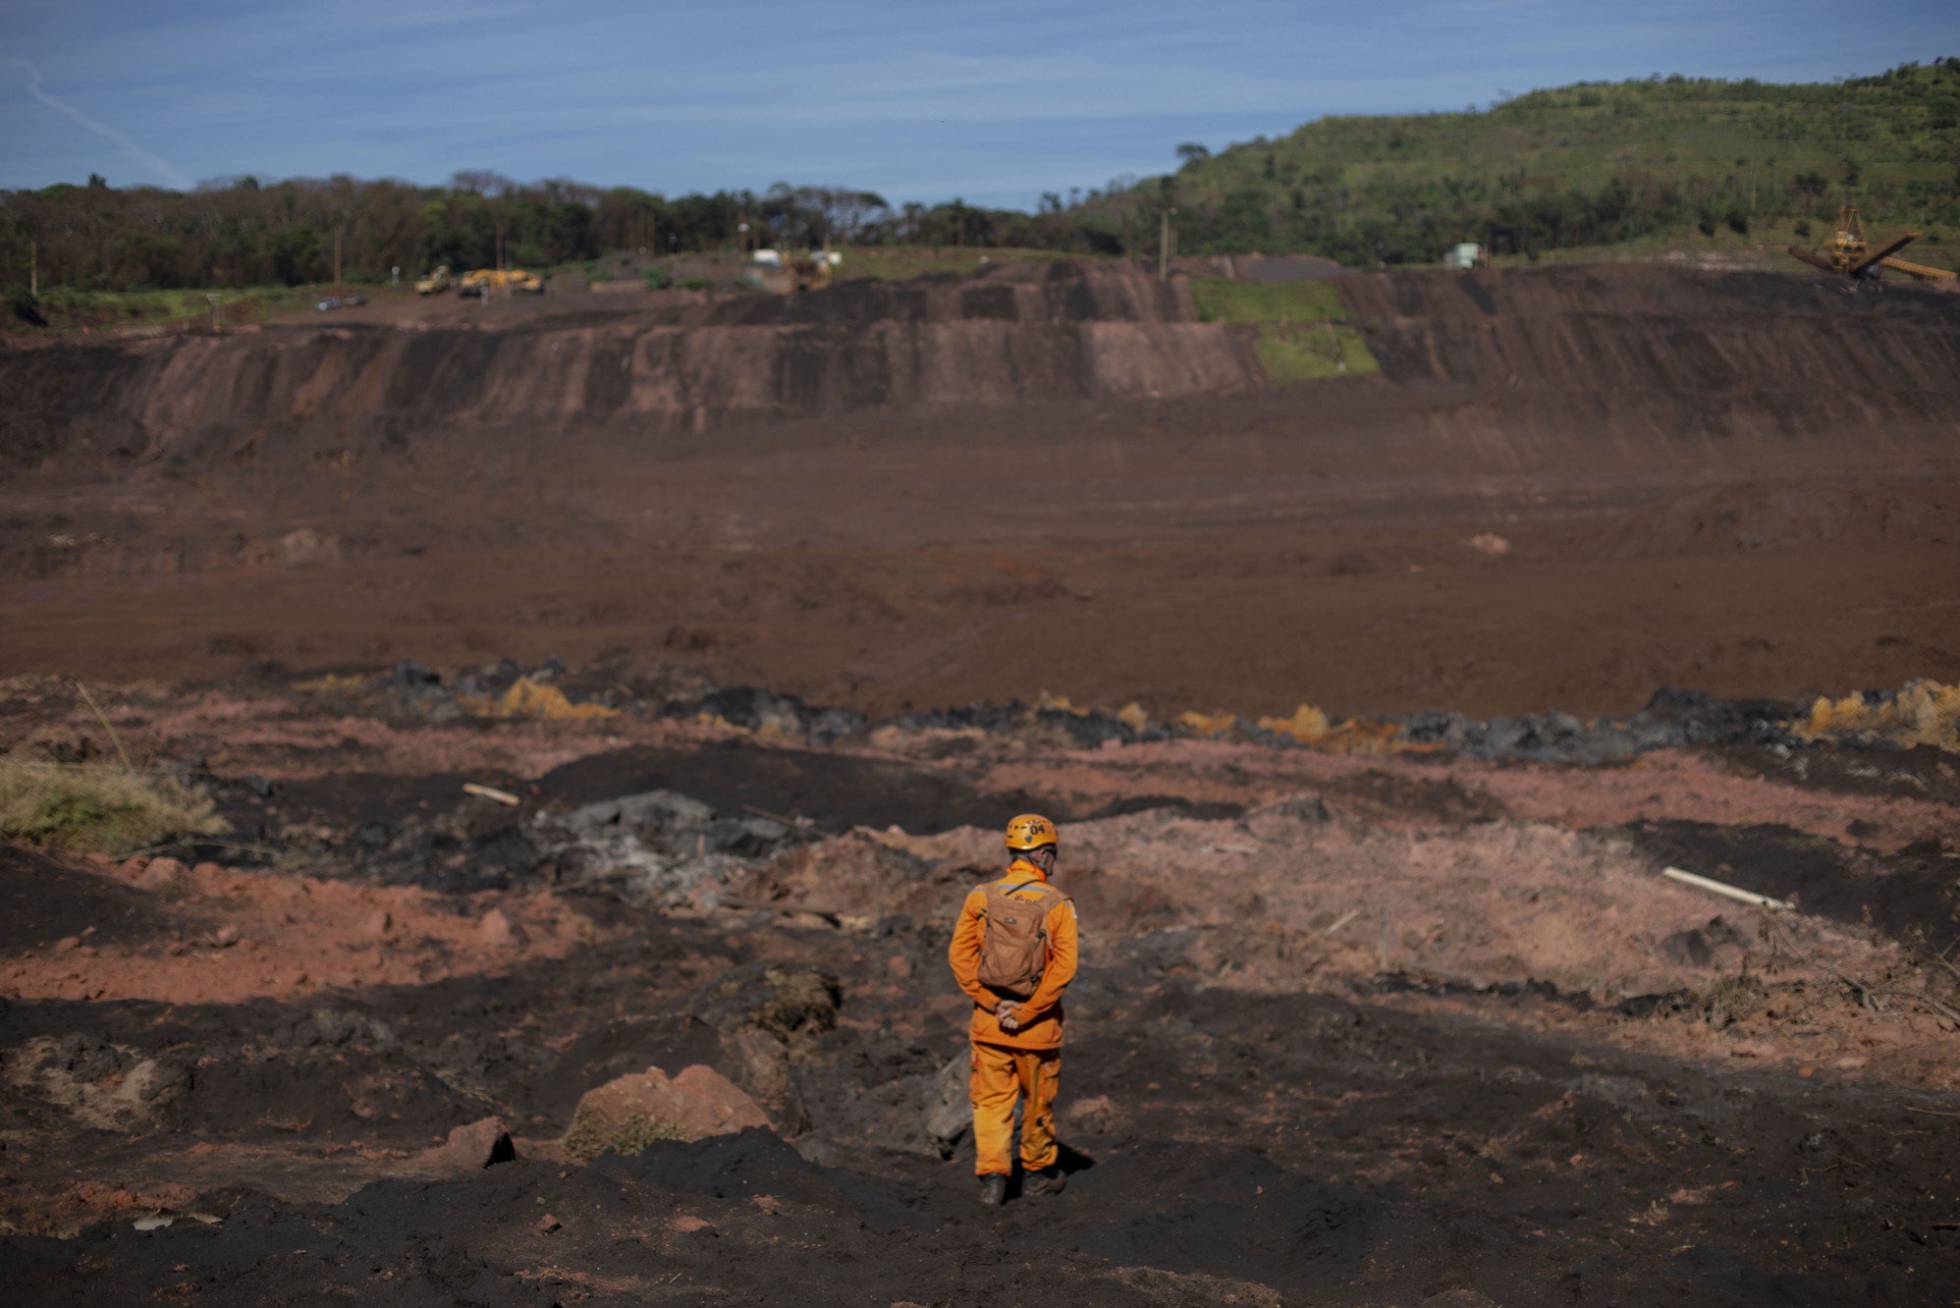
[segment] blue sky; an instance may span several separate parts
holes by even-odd
[[[37,186],[99,172],[116,184],[178,185],[247,172],[267,177],[345,173],[439,183],[461,168],[488,168],[524,180],[553,176],[666,191],[763,188],[778,180],[871,188],[893,202],[947,199],[1030,208],[1041,193],[1169,170],[1178,141],[1221,146],[1329,114],[1458,109],[1545,85],[1673,72],[1784,81],[1827,80],[1960,52],[1960,0],[1909,0],[1848,10],[1842,0],[1624,0],[1620,3],[1536,0],[1377,0],[1373,3],[1150,0],[1091,6],[1006,0],[957,6],[870,0],[744,4],[421,0],[249,3],[244,0],[0,0],[0,187]]]

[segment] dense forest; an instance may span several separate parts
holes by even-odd
[[[765,245],[870,244],[1004,246],[1115,254],[1154,251],[1159,215],[1171,209],[1183,251],[1302,251],[1360,264],[1432,261],[1457,240],[1489,241],[1527,253],[1623,243],[1673,231],[1759,233],[1775,241],[1804,238],[1848,196],[1885,222],[1960,236],[1960,58],[1824,85],[1781,85],[1669,77],[1532,92],[1464,113],[1319,119],[1278,140],[1259,139],[1212,154],[1196,143],[1178,147],[1178,171],[1042,199],[1034,213],[949,203],[893,205],[877,194],[843,187],[790,186],[670,197],[634,187],[598,188],[560,179],[523,184],[490,172],[458,172],[445,187],[351,179],[223,179],[186,192],[108,185],[103,179],[0,193],[0,285],[38,284],[92,290],[380,281],[437,266],[562,265],[621,249],[664,255]]]
[[[1889,228],[1916,226],[1937,240],[1960,235],[1960,57],[1834,83],[1785,85],[1658,76],[1632,82],[1579,84],[1505,99],[1483,112],[1319,119],[1278,140],[1259,139],[1212,154],[1196,143],[1179,146],[1180,169],[1091,201],[1120,229],[1140,207],[1175,209],[1185,250],[1307,250],[1355,264],[1431,261],[1457,240],[1489,241],[1524,252],[1621,244],[1664,233],[1756,233],[1773,245],[1816,236],[1847,198]]]

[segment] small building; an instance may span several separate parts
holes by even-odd
[[[1456,243],[1444,256],[1444,266],[1451,269],[1462,270],[1474,269],[1483,262],[1483,248],[1478,243],[1470,242]]]

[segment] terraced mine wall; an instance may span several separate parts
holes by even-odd
[[[1266,384],[1250,325],[1201,322],[1187,285],[1127,269],[1062,264],[900,284],[854,283],[797,298],[742,296],[656,309],[552,313],[510,327],[280,326],[230,334],[0,351],[0,469],[63,455],[200,461],[288,451],[381,450],[439,432],[512,432],[547,438],[600,431],[652,437],[745,422],[836,416],[876,409],[973,409],[1059,401],[1197,396],[1254,390]],[[1825,278],[1632,267],[1461,274],[1422,271],[1336,278],[1348,322],[1362,328],[1381,373],[1304,387],[1341,386],[1341,414],[1367,422],[1373,395],[1388,400],[1381,421],[1430,426],[1441,440],[1489,445],[1491,465],[1528,464],[1574,443],[1635,448],[1746,436],[1816,437],[1854,430],[1867,443],[1950,435],[1960,414],[1960,296],[1905,286],[1857,294]],[[1299,409],[1304,423],[1330,412],[1311,400]]]
[[[857,283],[795,298],[745,296],[658,310],[545,317],[515,328],[270,327],[254,332],[108,345],[37,348],[0,355],[0,386],[12,399],[0,428],[0,449],[16,464],[79,445],[96,453],[192,457],[292,435],[327,435],[340,442],[402,441],[433,430],[525,430],[541,435],[599,429],[654,434],[756,420],[820,417],[886,406],[997,406],[1043,400],[1188,394],[1243,389],[1260,382],[1259,365],[1243,333],[1197,321],[1187,291],[1136,273],[1059,265],[1040,271],[1003,269],[996,276],[899,284]]]
[[[1398,389],[1456,391],[1459,400],[1432,419],[1466,437],[1507,436],[1521,456],[1535,436],[1568,443],[1575,432],[1606,437],[1609,444],[1678,444],[1743,437],[1796,438],[1844,434],[1874,445],[1926,436],[1950,439],[1960,421],[1960,295],[1905,284],[1854,291],[1842,280],[1798,275],[1724,273],[1645,266],[1353,276],[1336,283],[1350,319],[1362,325],[1385,380]]]

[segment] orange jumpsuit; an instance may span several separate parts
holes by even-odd
[[[970,891],[960,911],[948,953],[955,980],[974,1002],[970,1028],[972,1059],[970,1094],[973,1107],[977,1175],[1012,1173],[1013,1112],[1017,1101],[1025,1094],[1020,1155],[1024,1171],[1041,1170],[1055,1163],[1058,1152],[1053,1129],[1053,1106],[1058,1088],[1064,1016],[1061,999],[1077,968],[1078,934],[1073,902],[1057,897],[1045,920],[1049,959],[1035,994],[1018,1003],[1019,1028],[1011,1033],[1000,1028],[996,1013],[1002,997],[977,980],[985,930],[986,886]],[[1017,858],[996,885],[1002,887],[1047,879],[1036,864]],[[1037,895],[1023,892],[1015,900],[1035,900]]]

